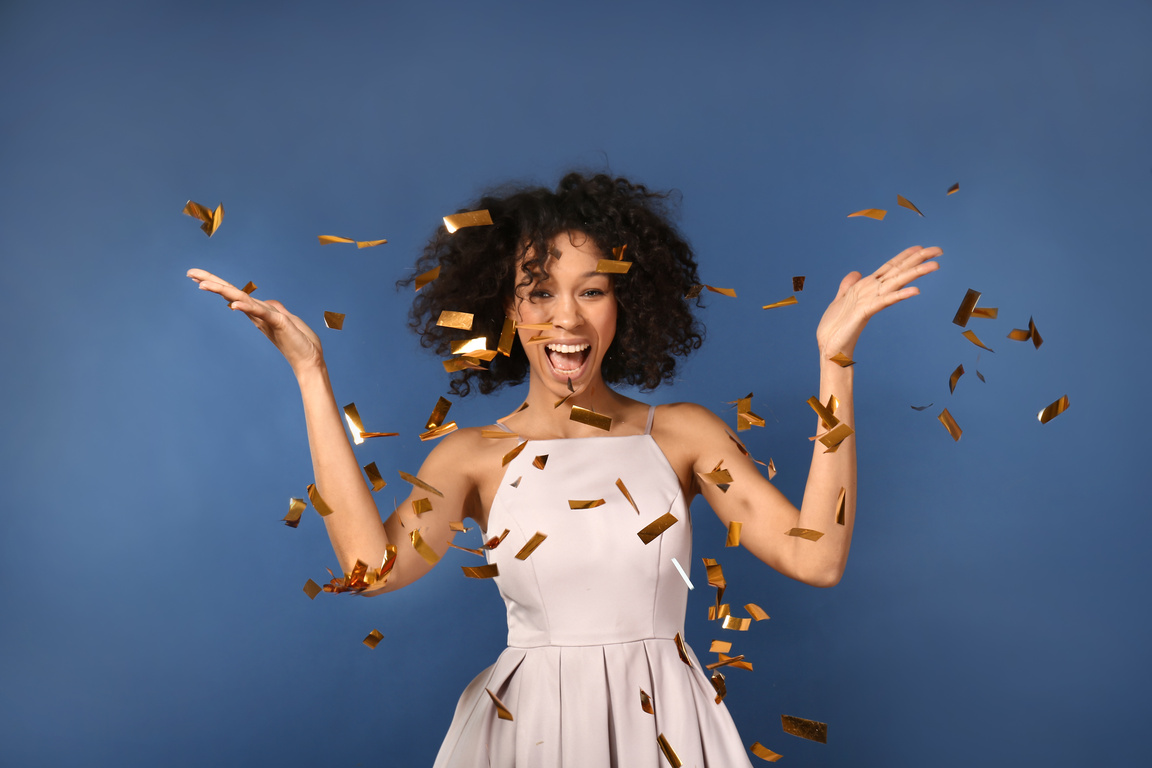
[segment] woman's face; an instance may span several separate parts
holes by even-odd
[[[597,262],[604,257],[589,237],[577,231],[558,235],[550,244],[550,256],[546,263],[548,278],[519,287],[511,311],[518,324],[552,323],[551,330],[520,330],[519,334],[530,364],[533,379],[560,396],[568,395],[570,381],[573,389],[580,390],[601,380],[601,364],[616,332],[617,306],[611,275],[596,272]],[[549,336],[549,342],[528,344],[528,340],[537,335]],[[517,282],[523,281],[526,273],[518,266]]]

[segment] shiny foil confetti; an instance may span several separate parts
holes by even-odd
[[[466,577],[476,579],[486,579],[498,577],[499,573],[497,564],[493,563],[488,565],[471,567],[465,566],[461,566],[462,572]]]
[[[845,525],[846,505],[846,489],[841,486],[835,506],[836,512],[836,523],[840,525]]]
[[[541,331],[550,330],[554,328],[554,325],[550,322],[542,322],[544,323],[526,324],[517,324],[515,327],[519,329]],[[521,409],[527,407],[526,403]]]
[[[360,241],[356,241],[356,245],[358,249],[362,249],[371,247],[375,247],[387,243],[387,239],[376,239],[378,240]]]
[[[473,554],[481,557],[485,557],[483,549],[465,547],[457,545],[451,542],[448,542],[448,547]]]
[[[538,344],[542,344],[549,341],[555,337],[542,334],[533,336],[522,342],[525,346]]]
[[[798,304],[798,300],[795,295],[787,298],[761,307],[765,310]]]
[[[481,431],[481,437],[488,439],[506,439],[510,438],[514,439],[519,437],[518,433],[501,430],[489,430],[485,429]]]
[[[354,443],[357,445],[363,444],[364,438],[361,436],[364,431],[363,423],[354,402],[343,407],[343,412],[348,423],[352,434]]]
[[[470,527],[466,527],[463,521],[450,521],[449,524],[449,530],[456,532],[466,532],[472,529]]]
[[[705,284],[703,287],[711,292],[720,294],[728,297],[735,298],[737,297],[735,289],[717,287]]]
[[[731,649],[732,645],[731,641],[712,640],[709,652],[712,653],[728,653]]]
[[[971,318],[976,319],[997,319],[998,315],[998,308],[976,307],[971,311]]]
[[[504,321],[498,342],[497,351],[505,356],[510,356],[515,337],[516,324],[513,318],[507,317]]]
[[[928,405],[922,406],[917,406],[913,405],[909,407],[915,410],[921,412],[931,407],[935,403],[929,403]]]
[[[644,544],[649,544],[671,526],[677,522],[677,518],[671,513],[666,513],[659,518],[643,528],[637,535]]]
[[[412,530],[409,535],[413,547],[429,565],[434,565],[439,561],[440,557],[431,546],[424,541],[420,534],[419,530]]]
[[[601,499],[589,500],[569,500],[568,502],[570,509],[574,510],[583,509],[590,509],[605,505],[605,501],[602,497]]]
[[[1043,424],[1047,423],[1056,417],[1066,411],[1069,406],[1069,399],[1066,394],[1046,407],[1038,413],[1038,420]]]
[[[509,529],[504,529],[504,531],[498,536],[491,537],[487,542],[482,545],[483,548],[489,550],[493,550],[499,546],[510,532]]]
[[[287,527],[297,528],[306,505],[303,499],[297,498],[290,498],[290,507],[287,515],[282,520]]]
[[[823,404],[816,396],[811,396],[807,402],[820,418],[823,427],[830,430],[840,424],[840,420],[836,417],[831,409]]]
[[[782,715],[782,727],[785,733],[821,743],[827,743],[827,724],[820,722],[786,715]]]
[[[307,486],[307,494],[313,506],[322,517],[325,517],[332,514],[333,511],[322,498],[314,483]]]
[[[709,585],[717,588],[719,592],[718,601],[727,585],[721,566],[718,561],[712,558],[702,558],[707,574],[707,578]]]
[[[923,217],[922,213],[915,205],[899,194],[897,196],[897,201],[898,205],[914,212]]]
[[[321,245],[334,244],[354,244],[360,249],[377,246],[389,242],[385,239],[363,241],[359,241],[349,238],[339,236],[322,235],[317,237]]]
[[[678,654],[682,662],[691,668],[692,663],[687,654],[685,644],[680,632],[677,632],[674,638],[674,641],[677,648]]]
[[[853,434],[854,430],[845,423],[842,422],[819,438],[820,442],[826,446],[825,453],[834,453],[839,447],[842,442]]]
[[[945,427],[955,441],[959,441],[962,435],[962,431],[955,420],[946,407],[939,415],[938,419]]]
[[[633,262],[605,259],[599,259],[597,263],[596,273],[621,274],[627,274]]]
[[[446,372],[453,373],[465,369],[473,369],[484,370],[479,359],[469,356],[463,356],[441,362]]]
[[[657,740],[660,748],[665,757],[673,768],[681,768],[683,764],[675,751],[661,732]]]
[[[765,423],[764,419],[751,411],[751,401],[754,393],[750,392],[748,395],[735,401],[728,401],[728,404],[732,404],[736,405],[737,411],[737,431],[745,431],[754,426],[764,427]],[[739,441],[735,441],[742,452],[746,455],[750,455],[745,447]]]
[[[640,689],[640,701],[641,709],[648,714],[653,715],[655,714],[652,699],[643,689]]]
[[[946,193],[947,195],[951,195],[957,192],[960,187],[959,183],[955,183],[949,187]]]
[[[423,489],[444,499],[444,494],[432,486],[415,476],[403,471],[399,471],[399,474],[402,479],[412,485]]]
[[[315,598],[322,590],[321,586],[311,579],[308,579],[303,588],[303,591],[307,594],[309,598],[314,600]]]
[[[253,282],[249,280],[241,290],[247,295],[251,295],[259,287]]]
[[[610,431],[612,419],[605,415],[596,413],[580,406],[572,406],[570,420],[581,423],[606,431]]]
[[[436,323],[437,326],[452,328],[463,330],[471,330],[473,322],[474,315],[470,313],[447,310],[443,310],[440,315]]]
[[[719,661],[706,665],[707,670],[714,670],[726,666],[731,666],[752,671],[752,667],[751,663],[746,661],[744,655],[740,655],[731,657],[723,653],[719,653]],[[746,618],[741,621],[748,621]]]
[[[1038,332],[1032,317],[1030,317],[1029,324],[1029,332],[1035,348],[1039,349],[1043,342],[1042,338]]]
[[[962,364],[960,364],[952,373],[949,379],[950,394],[954,393],[956,385],[965,372]]]
[[[616,484],[617,488],[618,488],[635,511],[639,515],[639,509],[625,485],[622,479],[617,479]]]
[[[717,694],[715,698],[715,703],[719,705],[726,696],[726,685],[724,675],[718,671],[714,671],[710,679],[714,689]]]
[[[749,603],[744,606],[745,610],[748,611],[752,619],[756,621],[768,620],[770,617],[761,607],[753,603]]]
[[[843,367],[849,367],[855,365],[855,361],[851,360],[851,358],[841,352],[827,359]]]
[[[995,352],[991,348],[987,347],[976,335],[972,330],[966,330],[962,335],[972,343],[977,346],[990,352]]]
[[[783,756],[765,747],[758,742],[754,742],[749,749],[756,756],[770,762],[776,762]]]
[[[386,487],[386,482],[382,477],[375,462],[371,462],[363,467],[364,470],[372,486],[374,492],[377,492]]]
[[[414,513],[417,516],[432,510],[432,504],[428,498],[422,498],[411,501],[411,505]]]
[[[786,535],[797,537],[812,541],[818,541],[824,534],[821,532],[804,528],[793,528],[788,531]]]
[[[542,470],[545,468],[548,458],[547,454],[543,455],[538,455],[533,459],[532,464],[536,469]]]
[[[487,209],[460,213],[443,217],[444,226],[450,234],[462,228],[477,226],[486,226],[494,224],[489,212]]]
[[[498,697],[493,693],[489,689],[485,688],[493,703],[496,708],[499,719],[510,721],[514,720],[512,713],[508,710]]]
[[[794,276],[792,279],[793,292],[795,293],[802,292],[804,288],[805,276]]]
[[[981,295],[981,293],[972,289],[968,289],[953,319],[952,323],[965,328],[974,310]]]
[[[362,642],[365,645],[371,649],[375,649],[382,640],[384,635],[374,628]]]
[[[189,200],[181,212],[201,221],[201,228],[207,236],[211,237],[219,227],[222,222],[224,211],[222,204],[218,205],[214,211],[200,204]]]
[[[522,561],[527,559],[546,539],[547,535],[538,531],[532,536],[516,554],[515,558]]]
[[[323,316],[326,327],[335,330],[341,330],[345,319],[345,314],[331,311],[324,311]]]
[[[777,472],[773,460],[770,456],[767,466],[768,472],[768,479],[771,480],[776,476]]]
[[[751,618],[738,618],[730,615],[723,618],[722,628],[731,630],[742,631],[747,631],[751,625]]]
[[[381,437],[387,437],[398,436],[399,432],[360,432],[359,436],[365,439]]]
[[[684,299],[693,299],[698,298],[702,291],[704,286],[700,284],[693,284],[684,295]]]
[[[517,446],[506,454],[504,456],[502,460],[502,465],[506,466],[522,452],[528,443],[527,440]]]
[[[857,217],[866,217],[880,221],[885,218],[887,211],[883,209],[865,209],[847,215],[848,218]]]
[[[687,586],[689,590],[693,590],[694,587],[689,578],[688,575],[679,563],[676,558],[672,557],[671,561],[677,571]]]
[[[450,341],[449,345],[451,354],[462,354],[474,356],[474,353],[486,351],[486,345],[487,341],[486,337],[481,336],[469,339]],[[441,397],[440,400],[446,400]]]
[[[433,429],[442,425],[451,407],[451,402],[445,398],[441,396],[434,407],[425,424],[425,429]]]
[[[440,267],[437,266],[430,270],[417,276],[414,281],[415,291],[418,291],[423,287],[434,280],[438,278],[440,271]]]
[[[734,481],[728,469],[717,469],[709,473],[698,473],[699,477],[709,483],[717,485],[724,484],[730,484]]]
[[[739,546],[742,528],[742,523],[733,521],[728,524],[727,535],[725,545],[727,547],[734,547]]]
[[[440,438],[458,429],[458,424],[454,421],[441,426],[425,431],[419,435],[420,441],[426,441]]]

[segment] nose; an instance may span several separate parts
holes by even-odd
[[[570,331],[582,325],[582,316],[578,302],[574,296],[568,295],[559,297],[555,303],[551,321],[555,327]]]

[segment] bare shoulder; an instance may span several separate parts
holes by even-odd
[[[680,402],[662,405],[657,407],[653,425],[653,432],[675,440],[696,440],[720,431],[721,438],[726,425],[716,414],[704,406],[690,402]]]

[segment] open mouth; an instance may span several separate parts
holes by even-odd
[[[574,344],[559,344],[554,343],[546,345],[546,353],[553,370],[560,375],[571,378],[580,372],[588,358],[590,351],[590,344],[586,343]]]

